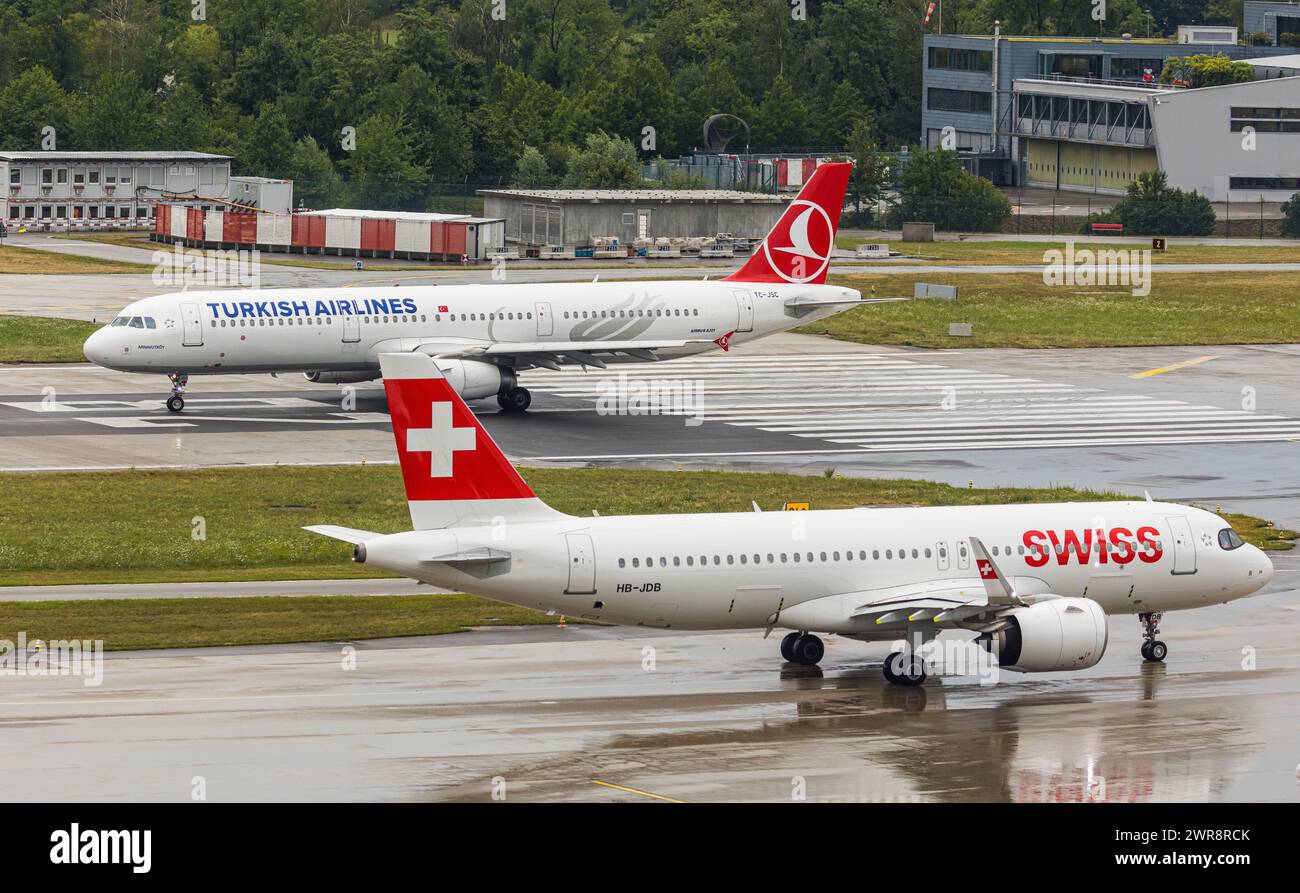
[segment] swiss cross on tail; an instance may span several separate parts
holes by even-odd
[[[383,354],[380,360],[401,467],[409,501],[433,501],[527,499],[535,496],[459,396],[441,374],[430,357],[420,354]]]
[[[835,248],[835,235],[840,218],[851,167],[850,163],[825,163],[818,166],[797,197],[790,204],[761,244],[740,270],[726,278],[733,281],[808,284],[824,284],[830,260]]]

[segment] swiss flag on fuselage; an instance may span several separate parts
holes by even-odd
[[[389,377],[389,370],[385,368],[384,384],[390,410],[396,444],[408,499],[412,501],[531,498],[535,496],[459,396],[444,378],[411,378]],[[417,357],[428,364],[428,357]]]
[[[850,163],[824,163],[817,167],[803,188],[740,270],[725,278],[731,281],[823,284],[834,250],[834,240],[841,214],[851,167]]]

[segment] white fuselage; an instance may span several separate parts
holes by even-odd
[[[1160,612],[1226,602],[1255,592],[1272,577],[1268,557],[1250,544],[1224,549],[1218,535],[1230,525],[1208,512],[1175,503],[1115,502],[1030,505],[860,509],[828,511],[567,518],[546,521],[407,532],[367,540],[363,547],[366,563],[437,585],[519,605],[620,624],[696,629],[777,627],[879,638],[897,635],[906,624],[881,626],[851,617],[857,609],[926,588],[968,591],[971,599],[982,600],[984,590],[972,557],[969,537],[978,536],[1020,595],[1051,594],[1092,598],[1108,613]],[[509,552],[510,559],[473,574],[427,560],[430,556],[463,553],[479,548]]]
[[[818,320],[855,304],[842,303],[826,307],[787,307],[787,302],[799,299],[857,300],[858,292],[837,286],[697,281],[522,284],[183,292],[141,299],[123,309],[115,322],[92,335],[84,349],[91,361],[116,370],[190,374],[266,372],[378,372],[378,354],[419,350],[446,355],[507,343],[527,346],[540,353],[550,344],[689,341],[693,343],[656,350],[657,356],[667,358],[720,349],[713,341],[731,334],[730,343],[743,342]],[[497,357],[493,361],[521,369],[533,365],[523,348],[517,358]],[[601,357],[604,362],[639,362],[648,358],[633,353]]]

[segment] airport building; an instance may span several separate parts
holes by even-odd
[[[1244,31],[1246,35],[1262,33],[1267,34],[1273,47],[1284,45],[1283,40],[1284,36],[1290,34],[1300,37],[1300,4],[1292,0],[1247,0],[1243,5],[1243,19]]]
[[[506,241],[521,246],[549,245],[576,248],[594,245],[597,239],[615,237],[628,246],[645,239],[682,239],[710,237],[726,232],[740,239],[762,239],[788,203],[788,197],[764,193],[717,190],[621,190],[587,189],[555,190],[488,189],[479,191],[485,202],[485,217],[506,219]]]
[[[0,197],[0,216],[10,222],[54,228],[82,225],[148,225],[158,203],[177,203],[209,208],[227,203],[230,197],[230,156],[194,152],[168,151],[90,152],[86,151],[39,151],[31,152],[0,152],[0,181],[5,187]]]
[[[1235,40],[1235,33],[1187,28],[1181,40],[1087,39],[937,35],[925,38],[923,140],[928,147],[955,147],[972,170],[1000,184],[1119,194],[1144,171],[1163,169],[1174,187],[1196,190],[1213,201],[1283,201],[1296,191],[1295,181],[1300,175],[1300,134],[1292,134],[1292,116],[1300,115],[1300,82],[1266,63],[1285,54],[1282,49],[1213,42],[1217,39]],[[1271,71],[1282,76],[1220,87],[1189,89],[1158,83],[1168,58],[1216,53],[1261,65],[1260,76]],[[1242,127],[1253,126],[1256,138],[1246,151]]]

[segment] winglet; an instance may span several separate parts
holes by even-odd
[[[980,577],[985,587],[989,604],[1022,604],[1021,600],[1010,582],[1001,571],[980,539],[970,535],[969,539]]]

